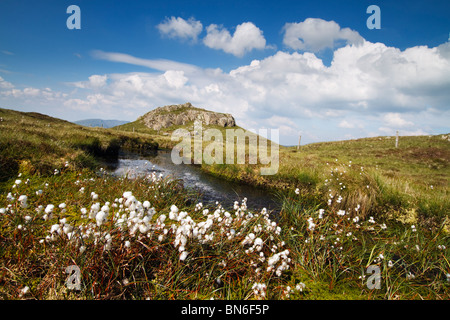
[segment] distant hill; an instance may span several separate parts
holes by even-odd
[[[121,125],[129,123],[129,121],[113,120],[92,119],[87,119],[85,120],[81,120],[73,122],[75,123],[83,126],[90,127],[97,127],[110,128]]]

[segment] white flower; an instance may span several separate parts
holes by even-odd
[[[308,224],[308,229],[312,231],[314,231],[316,225],[313,221],[313,218],[311,217],[307,219],[309,226]]]
[[[52,213],[53,209],[54,211],[54,205],[50,204],[48,205],[47,205],[44,211],[46,211],[44,212],[48,214]]]
[[[261,251],[262,249],[263,244],[263,240],[262,239],[258,237],[258,239],[257,237],[254,241],[254,247],[255,247],[257,251]]]
[[[406,279],[411,280],[415,278],[415,275],[410,272],[409,271],[406,277]]]
[[[51,226],[50,233],[58,232],[56,233],[61,234],[62,230],[61,232],[61,226],[59,224],[55,224]]]
[[[342,216],[343,216],[347,213],[343,210],[339,210],[337,213],[337,215]]]
[[[72,232],[73,228],[74,227],[68,224],[65,224],[63,228],[63,232],[67,235],[68,235]]]
[[[295,289],[298,291],[302,292],[303,290],[306,286],[304,283],[300,282],[300,283],[296,285]]]
[[[184,261],[188,255],[189,253],[186,251],[182,251],[179,258],[181,261]]]
[[[265,297],[266,293],[266,285],[262,283],[254,283],[254,286],[253,284],[252,289],[254,293],[256,296]]]
[[[103,211],[100,211],[96,214],[95,218],[97,223],[97,227],[98,225],[99,227],[105,222],[107,215],[108,214]]]
[[[9,192],[6,198],[7,198],[7,200],[11,202],[15,200],[15,199],[12,194],[13,193]]]
[[[318,218],[321,219],[323,218],[323,215],[325,211],[324,209],[319,209],[319,214]]]
[[[298,196],[300,193],[300,192],[299,188],[297,188],[296,187],[295,192]]]
[[[27,200],[28,199],[26,195],[21,195],[18,199],[20,203],[21,201],[21,206],[22,208],[26,208],[28,207]]]
[[[27,286],[26,286],[20,290],[19,296],[21,297],[26,294],[28,293],[30,288]]]
[[[17,179],[16,181],[15,179],[15,184],[18,185],[22,183],[22,180]]]

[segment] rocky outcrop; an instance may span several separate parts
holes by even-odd
[[[138,120],[142,120],[147,127],[157,131],[174,126],[186,125],[197,120],[201,121],[205,125],[217,125],[223,127],[233,127],[236,125],[235,120],[231,114],[219,113],[197,108],[193,106],[188,101],[188,103],[177,105],[171,105],[158,108],[147,113],[139,118]]]

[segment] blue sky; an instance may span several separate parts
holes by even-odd
[[[239,125],[250,129],[271,128],[280,130],[280,143],[295,144],[300,133],[304,143],[394,134],[397,129],[404,135],[449,133],[450,129],[450,1],[299,1],[76,1],[39,1],[1,0],[0,5],[0,107],[24,111],[36,111],[71,121],[90,118],[134,120],[139,116],[159,106],[189,102],[196,106],[216,111],[233,113]],[[67,7],[74,4],[81,8],[81,30],[70,30],[66,27]],[[373,4],[381,8],[381,29],[368,29],[366,8]]]

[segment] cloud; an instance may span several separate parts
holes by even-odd
[[[11,83],[5,80],[1,77],[0,78],[0,89],[10,89],[14,88],[14,85]]]
[[[231,36],[230,32],[226,29],[214,24],[209,25],[206,29],[207,33],[206,37],[203,39],[203,43],[208,47],[214,49],[223,50],[224,52],[232,54],[241,58],[246,53],[251,51],[254,49],[264,49],[266,46],[266,41],[261,30],[252,23],[250,22],[246,22],[237,26],[233,35]]]
[[[348,129],[355,128],[355,125],[353,123],[349,123],[348,121],[344,119],[344,120],[341,121],[338,126],[341,128],[346,128]]]
[[[184,76],[184,71],[177,71],[169,70],[164,73],[164,77],[167,81],[168,85],[176,89],[180,89],[181,88],[185,85],[188,80],[189,79]]]
[[[1,50],[0,52],[1,52],[6,55],[14,55],[14,53],[6,50]]]
[[[335,21],[327,21],[316,18],[309,18],[304,21],[299,23],[286,23],[283,29],[284,33],[283,44],[292,49],[299,50],[317,52],[326,48],[334,49],[341,41],[345,44],[361,44],[364,40],[359,34],[359,33],[348,28],[341,28]]]
[[[333,50],[333,59],[330,65],[325,65],[317,55],[311,52],[291,52],[279,51],[262,59],[243,64],[228,72],[221,69],[206,69],[193,65],[170,60],[138,58],[124,53],[95,51],[91,54],[96,58],[108,61],[148,67],[148,72],[93,74],[84,81],[71,83],[87,90],[74,90],[67,96],[44,89],[19,89],[5,79],[0,78],[0,100],[3,105],[19,104],[34,95],[44,102],[46,98],[55,100],[67,110],[78,114],[82,111],[109,118],[113,115],[128,120],[133,120],[148,111],[163,105],[189,102],[198,107],[220,112],[233,113],[238,124],[248,128],[280,128],[281,143],[297,144],[299,130],[305,138],[317,141],[343,139],[349,130],[338,129],[354,129],[350,133],[364,135],[395,134],[396,130],[406,134],[430,133],[449,130],[447,120],[450,115],[450,47],[447,43],[436,47],[416,46],[403,50],[380,43],[372,43],[365,40],[354,46],[348,39],[345,45]],[[208,34],[216,40],[216,48],[225,47],[234,54],[241,54],[257,46],[247,39],[238,42],[243,24],[237,27],[232,37],[227,30],[215,26]],[[248,24],[250,30],[260,30],[252,24]],[[262,37],[262,33],[256,32],[254,38]]]
[[[114,62],[118,62],[136,65],[142,66],[161,71],[174,70],[178,70],[190,72],[194,72],[199,69],[196,66],[192,65],[164,59],[145,59],[139,58],[126,54],[122,53],[110,52],[104,52],[100,50],[95,50],[92,52],[92,56],[98,59],[100,59]]]
[[[416,136],[429,135],[430,133],[420,128],[415,130],[396,130],[392,128],[382,127],[381,126],[378,130],[383,134],[391,136],[396,135],[396,132],[399,131],[399,135],[402,136]]]
[[[107,83],[107,79],[108,79],[107,75],[91,75],[88,79],[88,81],[73,82],[72,85],[79,88],[88,89],[98,89],[105,86]]]
[[[186,20],[180,17],[172,17],[167,19],[163,22],[157,25],[157,29],[159,30],[161,34],[170,38],[177,38],[186,40],[190,39],[195,42],[202,31],[203,27],[202,22],[198,21],[191,17],[190,19]]]
[[[421,121],[426,118],[428,124],[440,118],[439,114],[449,110],[450,58],[444,54],[446,47],[430,48],[423,46],[409,48],[403,51],[383,44],[365,41],[358,46],[348,45],[335,50],[332,64],[328,67],[312,52],[287,52],[279,51],[261,60],[256,60],[227,72],[220,69],[205,69],[172,61],[135,58],[129,55],[103,52],[101,56],[108,60],[145,66],[161,72],[149,72],[108,75],[108,83],[100,91],[122,108],[134,112],[136,116],[158,106],[189,101],[198,106],[216,111],[233,113],[238,121],[257,128],[269,125],[283,128],[282,132],[293,137],[298,128],[325,139],[331,138],[310,130],[320,130],[307,123],[334,122],[337,128],[358,129],[363,132],[380,128],[407,129],[411,132],[433,132],[421,127]],[[430,112],[427,119],[422,112],[431,107],[434,112]]]
[[[0,97],[12,98],[17,100],[27,100],[34,101],[42,103],[49,101],[61,100],[67,97],[69,95],[63,92],[53,91],[49,88],[40,89],[32,87],[26,87],[22,89],[18,89],[11,83],[6,81],[0,76]]]
[[[386,126],[395,128],[399,128],[410,127],[414,125],[414,123],[410,121],[404,120],[400,114],[398,113],[393,113],[389,112],[383,116],[383,120],[384,120]]]

